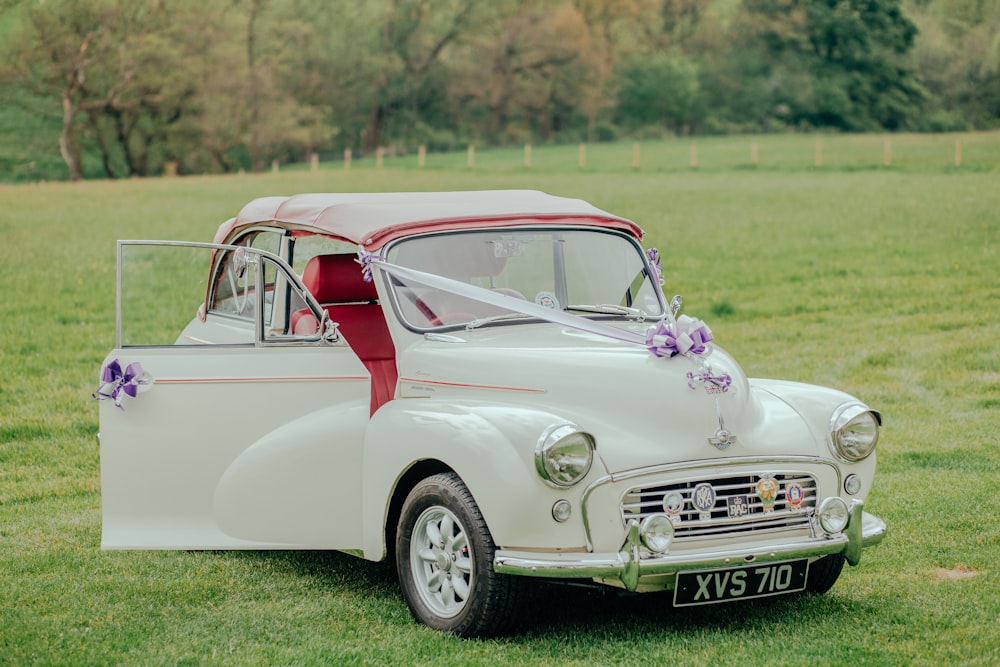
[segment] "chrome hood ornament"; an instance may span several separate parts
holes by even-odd
[[[715,434],[707,439],[711,444],[721,451],[728,449],[733,444],[737,441],[737,437],[726,428],[718,398],[716,402],[718,421],[719,427]]]

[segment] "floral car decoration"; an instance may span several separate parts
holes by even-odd
[[[856,566],[864,549],[883,540],[885,523],[863,510],[872,484],[881,415],[849,394],[806,384],[748,378],[701,319],[679,313],[680,298],[665,302],[660,253],[642,248],[639,226],[584,202],[531,191],[366,194],[312,194],[256,199],[220,227],[213,242],[119,241],[116,345],[99,372],[104,549],[332,549],[372,560],[394,559],[405,600],[417,621],[464,637],[505,633],[519,617],[517,609],[539,578],[646,592],[671,590],[676,607],[830,589],[846,562]]]

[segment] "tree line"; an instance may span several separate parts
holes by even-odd
[[[260,170],[274,160],[299,161],[316,152],[368,154],[380,146],[444,150],[468,144],[493,145],[527,142],[592,141],[677,135],[823,129],[839,131],[944,131],[1000,126],[1000,3],[987,0],[365,0],[0,0],[0,143],[46,142],[59,153],[69,178]],[[25,157],[0,157],[0,179]]]

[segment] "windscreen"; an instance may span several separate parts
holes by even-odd
[[[518,229],[453,233],[412,238],[395,244],[387,251],[386,260],[390,263],[455,280],[490,292],[536,303],[545,307],[598,317],[642,316],[656,318],[663,314],[659,285],[649,278],[643,250],[630,238],[616,233],[597,230],[575,230]],[[486,318],[516,317],[516,312],[475,298],[468,294],[460,295],[393,277],[392,282],[396,303],[404,320],[418,329],[467,323]]]

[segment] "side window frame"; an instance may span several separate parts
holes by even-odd
[[[268,311],[266,307],[266,274],[268,267],[273,267],[275,289],[297,294],[298,305],[309,309],[319,321],[324,321],[325,311],[305,287],[290,266],[277,254],[247,246],[192,242],[147,240],[118,241],[116,280],[116,347],[123,348],[123,254],[125,246],[165,246],[212,249],[213,255],[211,275],[214,283],[232,253],[242,249],[246,252],[246,268],[251,274],[247,287],[253,291],[246,295],[253,300],[253,307],[246,310],[250,315],[238,319],[249,322],[252,316],[254,334],[253,347],[323,342],[330,343],[339,342],[339,338],[319,333],[307,336],[287,334],[287,322],[278,334],[269,331],[265,321]],[[150,345],[128,345],[128,347],[172,347],[168,345],[154,344]],[[276,308],[272,300],[272,314]],[[215,315],[229,316],[215,311]],[[210,292],[214,293],[214,284]]]
[[[287,237],[283,231],[270,228],[252,228],[229,245],[236,247],[243,247],[249,250],[265,251],[280,256],[287,250]],[[213,261],[205,305],[206,312],[210,312],[217,316],[230,317],[247,321],[253,316],[252,312],[245,316],[241,313],[233,313],[217,307],[220,293],[220,285],[225,286],[224,279],[227,262],[232,251],[226,251],[221,253],[217,253]],[[274,292],[272,296],[277,297],[279,293],[279,282],[276,277],[282,272],[277,272],[275,281],[272,286]],[[261,239],[275,239],[275,243],[260,243]],[[263,289],[267,290],[266,280]],[[269,245],[275,248],[263,247]]]

